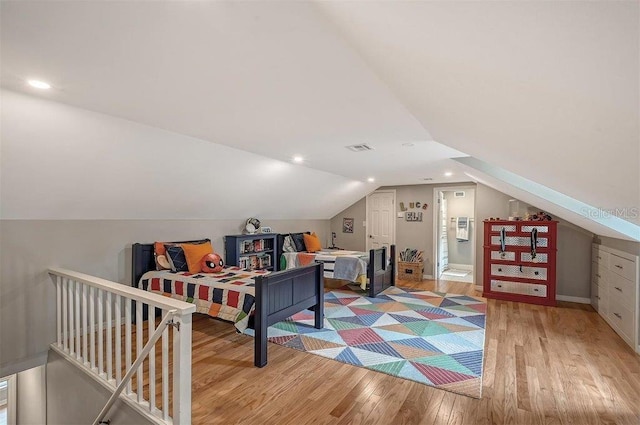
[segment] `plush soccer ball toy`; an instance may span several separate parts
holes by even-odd
[[[224,262],[222,258],[216,253],[211,253],[204,256],[201,261],[201,267],[203,272],[210,273],[216,273],[221,271],[224,266]]]

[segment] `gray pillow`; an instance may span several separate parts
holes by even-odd
[[[303,233],[291,233],[290,235],[294,243],[297,252],[304,252],[307,250],[304,241]]]

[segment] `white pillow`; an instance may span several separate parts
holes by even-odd
[[[287,235],[284,239],[283,246],[283,252],[297,252],[295,244],[291,236]]]

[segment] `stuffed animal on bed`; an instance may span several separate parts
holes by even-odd
[[[211,253],[204,256],[201,261],[201,267],[203,272],[208,273],[216,273],[222,271],[224,266],[224,262],[220,255],[216,253]]]

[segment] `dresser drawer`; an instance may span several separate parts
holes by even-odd
[[[598,247],[593,245],[592,250],[592,261],[598,263],[602,264],[606,267],[608,268],[609,262],[609,253],[602,250]]]
[[[505,242],[507,246],[530,246],[530,237],[510,236],[505,237]],[[548,239],[543,237],[537,237],[537,247],[543,248],[548,246]],[[491,244],[495,246],[500,246],[500,236],[491,236]]]
[[[525,262],[530,262],[535,263],[544,264],[548,263],[548,254],[544,253],[537,253],[535,258],[532,258],[532,254],[529,252],[521,252],[520,255],[520,261]]]
[[[601,315],[605,317],[608,315],[609,297],[607,291],[601,288],[594,283],[591,283],[591,295],[592,305],[597,312]]]
[[[495,280],[491,280],[491,290],[494,292],[510,293],[514,294],[534,296],[543,298],[547,296],[547,289],[546,285],[540,284],[532,284],[526,283]]]
[[[609,313],[608,317],[615,329],[627,340],[632,340],[633,332],[634,317],[632,311],[625,307],[614,298],[610,298]]]
[[[609,258],[609,270],[629,280],[635,280],[635,276],[636,266],[635,262],[634,262],[622,257],[620,257],[612,253]]]
[[[534,226],[522,226],[521,231],[524,232],[530,232],[534,229],[537,229],[538,233],[548,233],[549,231],[549,227],[547,226],[540,225],[536,225]]]
[[[599,287],[604,287],[608,286],[608,271],[604,265],[596,262],[592,262],[592,282],[596,283]]]
[[[630,281],[621,276],[614,273],[610,273],[608,289],[612,299],[617,299],[622,305],[633,311],[636,297],[636,286]]]
[[[516,259],[516,253],[514,252],[500,252],[496,250],[492,250],[491,253],[491,259],[494,260],[498,260],[515,261]]]
[[[547,269],[543,267],[534,267],[514,265],[492,264],[491,267],[491,274],[494,276],[514,277],[538,280],[547,280]]]
[[[516,230],[516,225],[492,225],[490,230],[495,232],[495,231],[499,232],[504,228],[506,232],[515,232]]]

